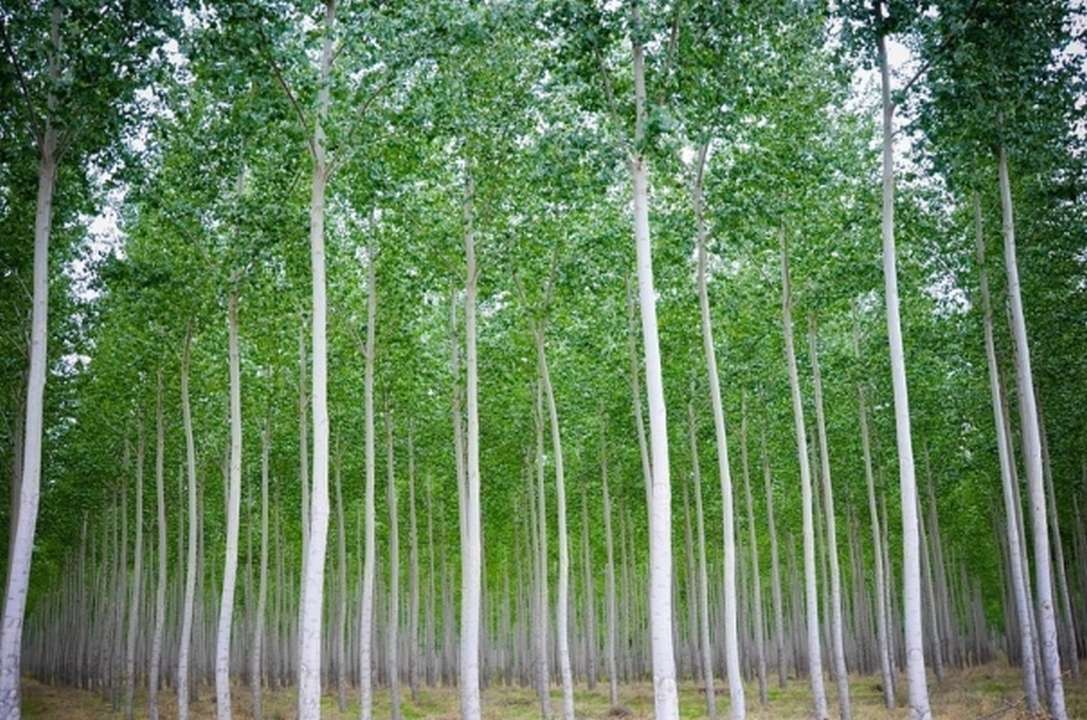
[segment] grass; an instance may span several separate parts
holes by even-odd
[[[930,696],[934,717],[944,720],[1008,720],[1025,717],[1017,669],[996,663],[950,674],[938,685],[930,675]],[[121,718],[124,714],[112,711],[109,701],[94,692],[45,685],[27,678],[23,685],[23,714],[29,720],[93,720]],[[619,690],[623,708],[609,708],[606,683],[591,691],[580,685],[574,697],[579,719],[590,720],[626,717],[632,720],[646,720],[652,717],[652,687],[649,683],[626,684]],[[802,720],[811,716],[809,687],[805,679],[791,680],[783,690],[771,683],[769,706],[758,707],[756,686],[747,684],[748,717],[754,720]],[[495,686],[484,691],[484,717],[488,720],[534,720],[539,717],[537,698],[533,690],[517,687]],[[904,677],[899,684],[899,709],[890,711],[882,707],[882,693],[874,676],[850,678],[855,720],[896,720],[904,718]],[[404,720],[454,720],[459,717],[456,689],[450,688],[422,689],[417,702],[412,702],[405,689],[402,705]],[[265,691],[264,720],[291,720],[295,717],[294,690]],[[687,720],[706,719],[703,691],[693,683],[681,684],[681,717]],[[1065,686],[1069,718],[1087,718],[1087,682],[1067,680]],[[321,717],[330,720],[355,720],[358,716],[358,696],[352,691],[346,712],[339,712],[334,694],[324,696]],[[212,689],[206,687],[192,706],[192,720],[209,720],[215,717]],[[234,717],[240,720],[251,720],[248,688],[236,687],[234,693]],[[161,695],[161,720],[176,720],[175,694],[170,690]],[[379,689],[375,695],[375,718],[388,718],[388,693]],[[718,681],[718,716],[728,718],[728,690]],[[146,718],[146,695],[137,697],[137,718]],[[552,692],[553,711],[561,710],[561,692],[555,687]],[[827,683],[834,717],[834,682]]]

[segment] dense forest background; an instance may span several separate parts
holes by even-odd
[[[257,690],[298,685],[300,717],[316,717],[320,687],[365,700],[375,686],[476,685],[460,712],[478,718],[478,686],[521,683],[539,690],[540,713],[574,717],[574,683],[607,683],[618,707],[622,684],[653,677],[656,717],[671,717],[662,657],[681,678],[729,685],[728,713],[765,703],[778,678],[808,678],[816,716],[828,716],[824,670],[836,709],[848,720],[848,671],[880,675],[884,700],[926,717],[918,678],[1004,657],[1022,670],[1028,709],[1067,718],[1060,681],[1076,679],[1087,645],[1087,362],[1087,107],[1083,3],[1053,0],[675,2],[173,2],[56,0],[0,6],[0,398],[8,579],[0,665],[0,708],[17,713],[19,672],[98,691],[131,714],[136,688],[216,688],[220,717],[230,709],[230,675]],[[727,712],[709,692],[708,713]],[[564,689],[553,709],[546,687]]]

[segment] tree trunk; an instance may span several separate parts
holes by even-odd
[[[748,455],[747,448],[747,424],[746,395],[742,397],[741,432],[741,448],[742,470],[748,524],[751,559],[753,610],[752,623],[754,627],[756,662],[760,704],[765,706],[768,702],[768,694],[765,649],[763,608],[759,557],[752,495],[750,487]]]
[[[375,488],[376,482],[374,408],[374,376],[377,294],[376,281],[375,256],[371,242],[367,256],[367,317],[365,345],[363,349],[364,361],[364,442],[365,462],[364,517],[364,557],[361,581],[360,618],[359,678],[360,686],[360,720],[373,720],[372,704],[374,584],[376,557],[375,516]]]
[[[409,423],[408,435],[409,485],[409,516],[410,560],[409,593],[408,669],[409,683],[413,703],[417,703],[420,672],[419,667],[419,623],[420,601],[418,533],[416,510],[415,477],[415,462],[413,428]]]
[[[569,556],[566,511],[564,463],[556,403],[546,358],[543,329],[538,326],[535,330],[541,389],[547,401],[555,475],[557,524],[559,551],[558,583],[556,603],[556,629],[558,644],[558,658],[563,691],[563,720],[574,720],[573,682],[569,644],[568,612],[569,606]]]
[[[896,436],[899,464],[903,536],[903,605],[910,720],[927,720],[931,718],[922,644],[923,632],[921,605],[920,542],[918,530],[916,487],[904,353],[899,309],[894,228],[894,134],[893,121],[894,107],[891,100],[890,75],[886,53],[886,38],[881,30],[878,40],[878,62],[880,70],[882,95],[882,235],[883,267],[887,312],[887,320],[895,413]],[[882,25],[882,5],[877,3],[877,22]]]
[[[238,543],[241,485],[242,428],[240,390],[240,366],[237,309],[237,291],[230,294],[228,312],[230,380],[230,430],[231,434],[228,501],[226,511],[226,540],[224,568],[216,646],[215,682],[216,686],[216,711],[219,720],[231,720],[230,648],[238,556]]]
[[[17,513],[8,520],[14,525],[0,639],[0,717],[18,717],[20,705],[20,689],[22,634],[39,501],[44,398],[47,364],[49,271],[48,248],[51,233],[53,197],[57,173],[57,132],[47,115],[44,133],[39,140],[38,183],[34,241],[32,310],[31,315],[29,364],[26,391],[25,417]],[[59,46],[60,4],[54,4],[52,11],[52,41],[54,49]],[[56,52],[50,54],[50,72],[55,78],[58,74]],[[56,103],[50,96],[50,106]]]
[[[828,708],[823,679],[819,611],[816,582],[816,561],[811,470],[793,335],[788,254],[784,230],[780,232],[782,259],[782,270],[783,324],[786,358],[792,402],[802,494],[803,554],[807,632],[808,672],[811,685],[816,720],[828,720]]]
[[[188,493],[188,539],[184,597],[178,655],[177,690],[178,698],[178,720],[189,720],[190,654],[195,596],[197,552],[197,514],[196,461],[188,386],[191,355],[191,324],[187,330],[181,364],[181,401],[186,449],[186,462]]]
[[[605,585],[607,626],[606,631],[606,650],[609,685],[609,702],[611,707],[617,707],[619,703],[619,682],[616,658],[617,648],[617,611],[615,565],[612,526],[612,515],[611,500],[608,485],[607,441],[606,430],[602,426],[601,439],[601,468],[606,562],[606,570]]]
[[[760,450],[767,504],[767,524],[770,541],[771,559],[771,586],[773,607],[779,686],[785,688],[787,673],[786,669],[784,613],[779,568],[778,544],[775,521],[773,499],[772,477],[769,461],[764,427],[760,432]]]
[[[401,720],[399,672],[399,534],[393,439],[393,418],[387,393],[386,393],[384,420],[386,435],[387,507],[389,515],[389,522],[387,530],[389,561],[389,583],[386,630],[387,649],[386,653],[388,683],[390,696],[390,716],[392,720]]]
[[[318,85],[317,110],[311,147],[314,160],[310,207],[310,251],[312,282],[312,384],[313,470],[308,545],[305,557],[305,580],[301,594],[299,678],[299,720],[317,720],[320,715],[321,671],[321,635],[326,549],[329,510],[328,469],[329,421],[327,403],[327,350],[326,329],[327,315],[324,224],[327,164],[323,123],[327,115],[330,98],[329,78],[333,53],[333,27],[335,15],[335,0],[325,0],[324,36]]]
[[[165,496],[164,485],[164,427],[162,401],[162,372],[160,367],[156,379],[156,446],[155,469],[158,539],[157,547],[158,553],[154,628],[152,638],[150,664],[148,678],[148,714],[150,720],[158,720],[158,693],[166,604],[167,564]]]
[[[717,720],[716,697],[712,646],[711,642],[708,593],[709,587],[707,571],[705,535],[700,464],[693,404],[688,402],[688,412],[690,447],[695,497],[696,521],[698,540],[698,574],[699,640],[701,655],[702,672],[707,706],[707,717],[711,720]]]
[[[744,692],[741,676],[737,621],[736,556],[732,483],[722,401],[708,296],[706,234],[703,212],[702,193],[702,175],[709,146],[704,144],[699,151],[698,168],[692,194],[696,212],[698,253],[697,282],[703,345],[714,424],[722,508],[724,558],[724,614],[725,654],[730,696],[730,713],[733,720],[742,720],[746,715]]]
[[[894,681],[889,636],[889,620],[886,599],[886,586],[880,523],[876,502],[867,411],[866,391],[863,383],[858,383],[857,389],[862,451],[864,465],[868,505],[873,543],[873,558],[875,573],[876,608],[877,616],[877,629],[884,703],[887,708],[894,709],[896,705],[894,690]],[[854,353],[860,361],[859,330],[855,325],[853,337]]]
[[[261,432],[261,484],[260,551],[256,612],[250,654],[250,682],[252,694],[252,710],[255,720],[262,720],[263,715],[262,700],[262,660],[266,609],[267,589],[269,510],[268,488],[269,476],[270,431],[267,418]]]
[[[135,537],[133,566],[128,613],[125,658],[125,695],[124,710],[127,720],[132,720],[134,714],[135,664],[142,572],[143,539],[142,535],[143,517],[143,486],[144,442],[142,418],[138,418],[137,423],[138,438],[137,443],[136,480]],[[121,538],[126,543],[128,538]]]
[[[476,322],[477,278],[473,208],[474,185],[470,173],[466,179],[464,206],[464,238],[466,261],[465,344],[467,413],[465,507],[465,546],[463,550],[460,656],[460,687],[462,720],[480,720],[482,711],[480,692],[480,644],[482,552],[480,493],[478,387]]]
[[[1038,621],[1050,714],[1056,720],[1064,720],[1067,716],[1061,672],[1051,574],[1051,563],[1038,414],[1018,271],[1012,200],[1006,151],[1002,145],[998,150],[998,169],[1001,200],[1008,301],[1010,306],[1022,440],[1022,447],[1027,478],[1034,551],[1034,566]]]
[[[836,531],[836,522],[823,401],[821,376],[818,358],[818,345],[816,320],[812,314],[809,318],[809,343],[813,373],[814,397],[823,489],[823,507],[826,525],[827,552],[829,556],[831,599],[831,634],[833,653],[834,673],[837,684],[840,717],[844,720],[851,720],[851,707],[849,685],[845,656],[841,582]]]

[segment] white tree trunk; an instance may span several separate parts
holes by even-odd
[[[823,676],[818,600],[816,582],[815,538],[811,471],[793,335],[788,254],[784,231],[780,231],[782,259],[783,326],[786,358],[794,418],[794,426],[801,480],[802,504],[804,585],[805,614],[807,627],[808,672],[812,690],[815,720],[828,720],[828,708]]]
[[[226,525],[225,556],[215,658],[216,710],[218,720],[231,720],[230,647],[238,555],[238,543],[241,485],[242,428],[240,392],[240,367],[236,292],[232,292],[229,299],[228,314],[228,333],[230,377],[230,433],[231,437],[229,471],[228,501],[226,511]]]
[[[367,313],[366,340],[364,348],[364,448],[365,456],[364,523],[364,556],[361,582],[360,615],[359,683],[360,687],[360,720],[372,720],[372,673],[374,582],[376,559],[375,516],[375,487],[376,483],[374,405],[374,359],[377,298],[375,259],[372,243],[368,251],[367,284]]]
[[[612,528],[612,513],[611,500],[608,485],[607,442],[606,432],[602,427],[601,438],[601,465],[606,562],[605,594],[606,608],[606,655],[609,684],[609,700],[611,707],[617,707],[619,702],[618,690],[619,684],[618,671],[616,659],[617,646],[617,620],[616,585],[614,551]]]
[[[157,546],[158,554],[154,625],[148,679],[148,714],[150,720],[158,720],[158,694],[166,603],[167,563],[166,534],[167,536],[164,490],[164,426],[162,402],[162,373],[160,368],[156,377],[156,446],[155,469],[158,540]]]
[[[742,720],[746,715],[745,701],[740,662],[737,621],[736,557],[733,500],[733,492],[723,408],[713,335],[708,295],[706,233],[703,215],[702,190],[702,174],[709,145],[703,145],[699,153],[697,174],[692,193],[697,223],[697,283],[703,344],[714,425],[719,480],[722,499],[723,540],[724,550],[724,618],[725,654],[730,696],[730,713],[733,720]]]
[[[388,397],[386,393],[384,421],[386,434],[387,507],[389,518],[387,530],[389,560],[389,587],[387,599],[386,646],[387,675],[390,697],[390,716],[392,720],[400,720],[399,646],[399,533],[393,438],[393,417]]]
[[[191,325],[187,331],[181,363],[181,401],[186,449],[186,458],[188,510],[188,530],[185,584],[178,655],[177,687],[179,720],[189,720],[189,686],[190,654],[195,596],[197,553],[197,516],[196,463],[188,385],[191,353]]]
[[[899,309],[894,228],[894,182],[893,121],[894,107],[891,100],[890,76],[886,52],[886,37],[880,33],[878,43],[878,61],[881,77],[882,101],[882,245],[886,311],[895,412],[896,442],[898,451],[903,535],[903,609],[905,629],[904,637],[908,685],[908,717],[912,720],[931,720],[922,643],[923,633],[921,598],[920,545],[917,514],[916,483],[903,344]],[[878,20],[882,21],[882,5],[877,8]]]
[[[836,521],[823,402],[821,376],[818,360],[817,326],[814,316],[809,316],[809,344],[813,373],[815,411],[823,487],[823,509],[825,517],[829,560],[831,595],[831,636],[833,653],[834,673],[837,685],[840,717],[844,720],[851,720],[851,708],[848,673],[846,665],[842,605],[841,581],[836,533]]]
[[[467,542],[463,552],[460,655],[460,689],[462,720],[480,720],[482,711],[480,692],[480,645],[482,550],[480,496],[478,386],[476,320],[477,278],[473,209],[474,189],[470,173],[466,180],[464,211],[464,238],[466,261],[465,333],[466,388],[467,406],[465,515],[466,529],[465,538]]]
[[[880,524],[876,501],[865,388],[863,383],[859,383],[857,389],[862,451],[865,474],[868,505],[873,542],[873,557],[875,573],[877,632],[884,703],[887,708],[894,709],[896,704],[894,690],[894,682],[889,635],[889,620],[886,599],[886,585]],[[855,355],[860,360],[859,331],[855,326],[853,338]]]
[[[771,560],[771,593],[774,617],[774,629],[778,671],[779,687],[784,688],[786,684],[786,666],[784,613],[779,566],[778,544],[774,511],[772,477],[767,450],[765,428],[760,428],[760,450],[764,479],[764,486],[767,504],[767,527],[770,540]]]
[[[56,157],[57,133],[47,118],[45,131],[39,145],[38,186],[35,223],[29,365],[26,389],[25,420],[23,427],[22,468],[11,549],[0,637],[0,717],[19,717],[22,633],[39,500],[40,486],[44,393],[46,381],[48,331],[47,327],[49,282],[48,249],[51,232],[53,198],[57,166]],[[54,37],[59,23],[60,5],[54,5]]]
[[[705,535],[700,464],[693,404],[688,402],[688,413],[689,435],[693,479],[694,483],[698,542],[698,579],[699,639],[703,679],[707,708],[707,717],[711,720],[716,720],[717,716],[713,667],[713,650],[711,641],[708,593],[709,587],[707,572]]]
[[[535,331],[541,387],[547,401],[553,450],[556,486],[556,504],[559,553],[558,582],[556,604],[556,629],[558,645],[558,657],[563,693],[563,720],[574,720],[573,682],[569,644],[569,556],[566,513],[564,463],[556,403],[546,358],[544,337],[542,328],[537,327]]]
[[[135,660],[142,577],[142,564],[143,542],[142,530],[143,522],[143,484],[144,442],[142,418],[138,418],[137,423],[138,432],[136,470],[136,501],[134,557],[128,611],[125,658],[125,681],[126,687],[124,709],[127,720],[132,720],[134,711],[135,673]],[[127,542],[127,538],[122,538],[122,542]]]
[[[1008,298],[1011,312],[1011,329],[1014,342],[1023,454],[1027,478],[1031,516],[1038,626],[1050,713],[1055,720],[1065,720],[1067,716],[1061,672],[1051,573],[1051,562],[1038,414],[1018,271],[1012,200],[1006,151],[1001,145],[998,151],[998,166]]]
[[[327,403],[327,347],[326,332],[327,314],[324,223],[327,164],[323,123],[327,115],[330,95],[329,80],[333,50],[333,27],[335,15],[335,0],[326,0],[324,37],[318,86],[317,113],[311,145],[314,160],[310,206],[310,251],[312,282],[312,392],[313,460],[312,489],[309,513],[309,534],[301,602],[299,676],[299,720],[318,720],[320,715],[321,673],[321,636],[326,550],[329,510],[328,472],[329,468],[329,421]]]
[[[270,432],[267,418],[261,432],[261,486],[260,551],[256,614],[253,628],[252,643],[250,650],[250,682],[252,694],[252,710],[255,720],[262,720],[263,715],[262,696],[263,675],[262,670],[262,659],[265,623],[267,592],[269,506],[268,490],[269,476]]]
[[[763,605],[756,529],[752,495],[750,485],[747,443],[747,414],[746,395],[743,395],[741,413],[741,462],[748,526],[752,574],[753,619],[757,674],[760,704],[765,706],[768,702],[768,695],[765,648]]]

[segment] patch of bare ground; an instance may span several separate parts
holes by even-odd
[[[930,675],[930,694],[934,717],[944,720],[1025,720],[1018,670],[996,663],[951,673],[939,684]],[[23,683],[23,716],[29,720],[116,720],[124,714],[113,710],[109,699],[96,692],[44,684],[28,678]],[[591,691],[581,685],[575,691],[579,720],[650,720],[652,716],[652,686],[648,683],[627,684],[620,688],[621,705],[611,707],[605,682]],[[791,679],[783,690],[771,683],[769,705],[760,708],[754,684],[746,686],[749,715],[752,720],[807,720],[811,714],[809,686],[805,678]],[[484,717],[488,720],[533,720],[540,716],[537,693],[529,687],[495,685],[484,691]],[[904,720],[905,677],[898,682],[898,709],[888,710],[882,706],[882,692],[875,677],[854,677],[851,682],[854,720]],[[458,698],[455,688],[422,689],[416,702],[412,702],[406,690],[402,701],[404,720],[455,720],[459,717]],[[264,697],[264,720],[293,720],[295,716],[295,694],[289,690],[266,690]],[[681,687],[681,717],[685,720],[704,720],[704,691],[698,683],[684,683]],[[1065,681],[1069,718],[1087,718],[1087,681]],[[324,696],[321,716],[327,720],[355,720],[358,716],[358,697],[353,690],[346,711],[339,711],[334,694]],[[192,720],[214,720],[215,710],[212,688],[205,688],[191,708]],[[235,688],[233,714],[239,720],[253,720],[248,687]],[[177,720],[176,697],[171,690],[160,695],[161,720]],[[728,717],[728,692],[723,680],[717,683],[719,717]],[[375,694],[375,718],[388,717],[387,694],[380,690]],[[135,718],[147,718],[147,697],[138,693]],[[561,690],[554,686],[551,699],[555,710],[561,707]],[[832,715],[837,716],[832,683],[828,683]]]

